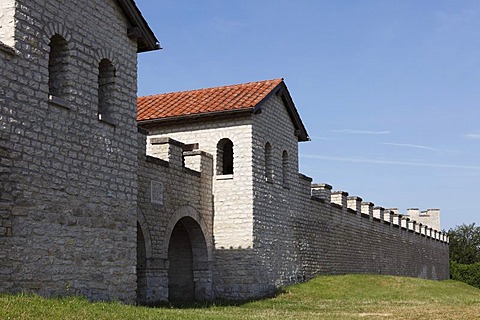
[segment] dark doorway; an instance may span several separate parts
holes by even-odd
[[[200,226],[195,220],[190,217],[184,217],[177,222],[171,233],[168,249],[168,258],[169,262],[168,273],[168,280],[169,300],[172,302],[185,302],[209,300],[212,296],[212,282],[211,271],[208,260],[207,248],[204,234]]]
[[[172,232],[169,244],[168,254],[169,266],[168,277],[169,301],[193,301],[195,298],[195,287],[193,273],[193,258],[192,247],[189,235],[183,223],[180,220],[175,226]]]

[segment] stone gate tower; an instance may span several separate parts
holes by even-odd
[[[296,268],[285,263],[296,259],[293,248],[287,248],[294,243],[280,240],[279,233],[292,233],[290,228],[281,229],[282,218],[296,213],[295,204],[283,205],[298,190],[298,142],[308,140],[308,135],[282,78],[264,81],[145,97],[139,98],[139,124],[151,133],[146,153],[152,154],[154,147],[151,142],[157,137],[167,136],[189,144],[197,144],[200,149],[214,156],[213,192],[214,196],[214,219],[213,230],[215,241],[216,266],[214,280],[216,296],[235,299],[241,297],[254,297],[271,294],[275,289],[275,282],[286,283],[296,272]],[[284,257],[276,256],[274,260],[269,257],[272,252],[279,253],[283,250]],[[277,243],[273,251],[272,243]],[[270,260],[266,265],[264,260]]]
[[[137,172],[138,168],[136,111],[137,53],[158,49],[158,42],[132,0],[81,0],[75,1],[41,0],[2,0],[0,15],[0,232],[0,292],[32,291],[45,295],[81,294],[93,299],[118,299],[128,302],[135,302],[136,276]]]
[[[312,184],[312,179],[298,172],[298,142],[310,140],[283,79],[262,81],[141,97],[138,100],[138,124],[150,131],[146,152],[152,156],[156,151],[158,140],[175,139],[213,155],[214,169],[212,181],[213,209],[214,270],[213,283],[215,296],[230,299],[245,299],[273,294],[279,286],[305,281],[319,274],[362,273],[373,273],[414,276],[433,279],[448,279],[448,241],[444,235],[421,222],[401,218],[390,209],[379,207],[342,191],[331,192],[332,187],[327,184]]]

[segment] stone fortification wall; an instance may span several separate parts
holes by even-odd
[[[136,257],[137,146],[136,131],[136,42],[127,37],[128,22],[115,1],[57,1],[17,0],[14,14],[9,11],[1,11],[1,40],[11,47],[0,45],[0,143],[2,183],[0,187],[0,292],[31,291],[46,295],[84,294],[93,299],[117,299],[128,302],[135,302],[136,275],[135,271]],[[109,86],[106,95],[112,106],[109,122],[99,121],[98,115],[99,107],[98,98],[99,64],[102,59],[109,60],[114,69],[109,68],[116,87]],[[49,63],[52,42],[58,50]],[[14,15],[16,28],[12,30]],[[14,1],[5,1],[6,6]]]
[[[157,137],[168,136],[187,143],[198,143],[199,148],[213,154],[217,158],[217,142],[224,138],[232,139],[234,146],[234,173],[232,177],[213,176],[215,257],[214,280],[214,290],[216,298],[243,299],[264,296],[274,293],[279,286],[301,282],[320,274],[366,273],[401,275],[437,279],[447,279],[449,275],[448,266],[448,246],[446,236],[400,215],[392,209],[377,207],[356,197],[349,197],[343,192],[332,192],[328,185],[312,185],[310,178],[298,174],[298,139],[289,114],[280,95],[273,95],[261,105],[261,111],[244,118],[218,120],[208,119],[192,123],[163,125],[151,129],[150,142]]]
[[[214,160],[213,167],[213,184],[215,216],[214,231],[216,248],[247,248],[252,246],[253,240],[252,230],[253,218],[252,155],[251,151],[252,145],[252,135],[251,118],[249,116],[242,118],[238,118],[233,122],[229,119],[219,119],[206,122],[184,122],[172,124],[164,124],[147,129],[151,132],[148,141],[157,137],[169,137],[187,144],[198,144],[198,149],[212,155]],[[233,174],[224,175],[217,169],[219,165],[218,158],[218,144],[223,139],[229,139],[233,144]],[[151,143],[147,143],[147,154],[151,155]]]
[[[301,219],[301,227],[306,235],[316,231],[322,234],[322,242],[316,244],[311,252],[306,252],[305,257],[309,258],[312,252],[316,253],[310,263],[304,265],[307,279],[314,273],[338,274],[349,273],[368,273],[398,275],[417,277],[429,279],[448,279],[449,275],[448,262],[448,238],[439,231],[416,223],[411,220],[405,219],[389,210],[375,206],[369,202],[364,202],[358,197],[348,197],[347,192],[335,192],[330,194],[331,187],[327,185],[313,185],[312,191],[314,195],[310,201],[308,214]],[[322,264],[311,262],[324,260]]]
[[[305,281],[319,274],[367,273],[400,275],[436,279],[445,279],[449,278],[448,261],[448,245],[445,236],[392,211],[377,207],[356,197],[349,197],[343,192],[332,193],[328,186],[314,185],[314,198],[311,189],[311,179],[302,175],[298,176],[297,139],[285,108],[280,97],[274,96],[262,106],[262,112],[254,117],[253,131],[254,243],[252,250],[217,250],[216,255],[223,270],[230,270],[228,282],[221,279],[216,291],[224,297],[236,299],[273,293],[278,286]],[[243,261],[251,267],[234,273],[236,261]],[[283,157],[285,150],[289,157],[286,165]]]
[[[196,245],[202,245],[193,261],[193,272],[195,287],[195,298],[199,300],[209,299],[213,297],[212,281],[213,263],[213,218],[212,195],[212,156],[190,146],[168,138],[158,138],[150,139],[149,156],[145,154],[145,134],[139,134],[139,164],[138,183],[139,187],[138,206],[138,227],[141,234],[138,251],[140,255],[137,267],[138,277],[138,302],[142,304],[155,304],[169,299],[169,285],[178,279],[188,277],[184,274],[176,276],[171,274],[176,270],[168,270],[172,263],[169,259],[181,258],[188,248],[169,249],[169,243],[176,241],[172,237],[172,231],[178,222],[188,220],[186,226],[194,254]],[[195,226],[191,229],[187,227],[191,225]]]
[[[215,248],[214,289],[216,297],[247,296],[263,296],[267,291],[258,289],[255,285],[256,277],[251,277],[249,271],[255,268],[255,256],[252,252],[253,242],[253,195],[252,164],[252,123],[251,116],[237,117],[232,124],[232,119],[212,119],[206,122],[202,121],[176,124],[164,124],[150,128],[147,147],[147,154],[152,155],[151,140],[160,137],[169,137],[183,142],[187,144],[198,144],[199,149],[213,155],[214,163],[213,180],[214,236]],[[218,143],[223,139],[230,139],[233,144],[233,175],[224,175],[217,171],[218,163]],[[243,285],[248,282],[248,286]]]
[[[312,197],[310,191],[311,179],[300,174],[298,188],[290,188],[288,193],[273,193],[265,201],[264,206],[273,208],[266,211],[257,211],[255,222],[255,242],[252,250],[216,250],[217,265],[222,265],[224,270],[230,270],[227,280],[220,275],[217,293],[224,298],[241,299],[273,294],[279,286],[302,282],[321,274],[345,274],[352,273],[381,274],[416,277],[428,279],[444,280],[449,278],[449,270],[448,237],[439,231],[418,223],[365,201],[358,197],[349,197],[346,192],[332,192],[328,185],[312,185]],[[233,268],[237,261],[251,265],[248,269]]]

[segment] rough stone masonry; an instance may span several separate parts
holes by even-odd
[[[0,20],[0,292],[33,292],[48,296],[81,294],[92,300],[120,300],[127,303],[154,304],[168,300],[244,299],[272,294],[279,286],[304,281],[318,274],[371,273],[404,275],[434,279],[448,279],[448,238],[415,218],[440,216],[438,211],[408,213],[411,219],[342,192],[333,192],[327,184],[312,184],[311,179],[298,173],[298,143],[308,138],[283,80],[269,83],[269,88],[251,95],[259,99],[251,110],[165,122],[159,117],[148,123],[137,121],[137,53],[159,49],[158,42],[132,0],[1,0]]]

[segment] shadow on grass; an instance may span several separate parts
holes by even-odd
[[[141,305],[145,307],[158,308],[164,308],[187,309],[198,309],[218,307],[241,306],[252,302],[265,300],[273,298],[281,294],[286,293],[286,289],[282,288],[278,288],[274,294],[254,299],[235,300],[217,299],[206,301],[171,301],[159,303],[152,305]]]

